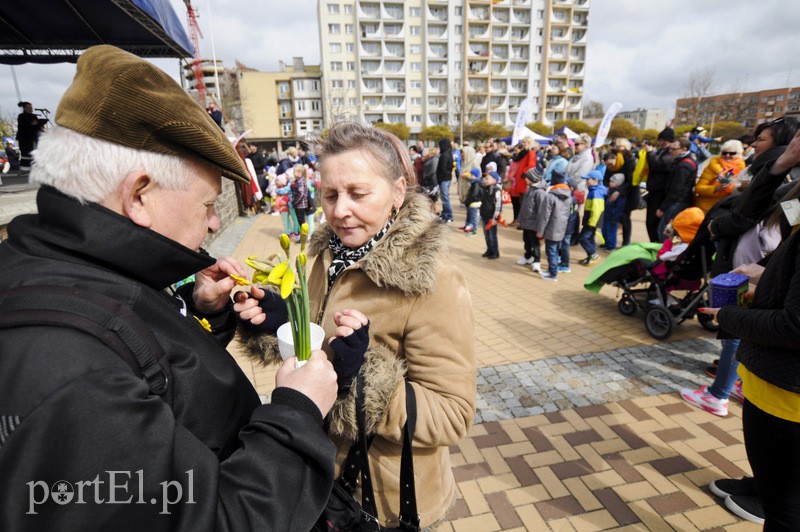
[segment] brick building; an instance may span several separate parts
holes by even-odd
[[[764,122],[786,115],[797,115],[800,111],[800,87],[788,87],[753,92],[716,95],[700,98],[679,98],[676,103],[675,125],[679,126],[684,125],[707,124],[724,121],[735,121],[746,127],[753,127]]]

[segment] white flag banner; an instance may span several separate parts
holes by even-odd
[[[514,146],[519,142],[519,140],[525,136],[524,130],[527,129],[526,125],[533,113],[534,109],[533,99],[530,97],[525,98],[520,105],[512,137],[512,141],[511,145]]]
[[[263,198],[263,194],[258,181],[256,171],[253,164],[251,159],[245,157],[244,161],[249,174],[251,178],[251,189],[253,194],[257,201],[259,201]]]
[[[609,108],[604,117],[598,130],[595,142],[595,147],[599,147],[604,144],[611,126],[611,123],[615,116],[622,108],[622,104],[619,102],[614,102]]]

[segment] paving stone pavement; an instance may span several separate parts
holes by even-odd
[[[501,260],[482,260],[483,238],[465,236],[451,223],[450,256],[464,272],[472,295],[475,320],[475,349],[478,362],[478,406],[474,424],[465,440],[450,449],[459,496],[437,532],[457,532],[565,530],[574,531],[606,530],[753,531],[759,528],[734,516],[706,488],[710,481],[724,476],[739,477],[750,472],[744,449],[740,406],[732,403],[728,417],[720,418],[686,405],[676,393],[681,387],[710,383],[701,369],[719,354],[719,343],[693,319],[679,325],[670,340],[659,343],[645,333],[642,316],[624,317],[617,312],[615,290],[605,287],[598,296],[583,289],[583,281],[590,270],[576,263],[584,256],[579,247],[572,247],[571,274],[560,274],[558,283],[545,283],[528,268],[514,264],[522,252],[521,232],[506,227],[499,230]],[[279,218],[261,214],[236,230],[245,236],[221,235],[217,243],[237,258],[278,252]],[[275,369],[256,366],[233,344],[230,350],[264,399],[273,389]],[[643,211],[634,212],[634,239],[644,239]],[[456,206],[457,223],[466,213]]]

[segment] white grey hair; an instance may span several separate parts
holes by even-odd
[[[743,157],[743,146],[741,141],[735,139],[731,139],[722,144],[721,148],[720,153],[727,151],[728,153],[732,151],[736,153],[738,157]]]
[[[30,176],[31,182],[52,186],[62,192],[83,202],[100,202],[114,192],[129,173],[139,170],[147,172],[153,179],[167,189],[186,190],[196,175],[197,169],[191,160],[176,156],[135,149],[87,136],[64,127],[56,127],[43,133],[34,154],[34,162]]]

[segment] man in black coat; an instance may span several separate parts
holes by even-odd
[[[670,149],[670,144],[674,142],[674,131],[670,128],[664,128],[657,138],[658,149],[647,153],[648,172],[646,201],[647,205],[646,218],[646,225],[648,236],[651,242],[659,242],[658,226],[661,219],[656,214],[665,198],[672,160]]]
[[[450,188],[454,167],[454,163],[451,140],[446,138],[439,141],[440,154],[436,170],[436,176],[437,182],[441,196],[442,206],[441,218],[444,222],[449,223],[453,221],[453,213],[449,197]]]
[[[336,398],[336,373],[322,351],[315,351],[306,365],[296,370],[293,357],[278,372],[270,403],[263,406],[255,390],[224,346],[232,339],[236,321],[229,296],[235,284],[230,274],[247,274],[235,259],[214,260],[199,249],[206,235],[220,228],[214,205],[224,178],[248,182],[247,170],[215,122],[171,78],[150,63],[109,45],[90,48],[79,59],[75,79],[60,102],[55,128],[42,136],[31,180],[40,184],[37,214],[17,217],[8,227],[8,239],[0,245],[0,318],[20,317],[7,303],[40,287],[52,299],[65,302],[63,308],[89,304],[96,316],[104,308],[117,308],[107,329],[82,328],[38,320],[20,326],[0,321],[0,530],[309,530],[326,504],[333,482],[335,449],[322,429],[322,420]],[[81,157],[89,145],[98,167],[64,164],[64,153]],[[170,295],[168,287],[194,274],[197,279]],[[153,359],[138,357],[143,344]],[[133,348],[119,349],[120,339]]]
[[[664,198],[655,214],[660,220],[658,227],[658,237],[660,242],[664,240],[664,230],[669,222],[680,212],[693,204],[694,187],[697,176],[697,164],[688,148],[690,143],[686,138],[681,138],[670,144],[670,152],[674,156]]]

